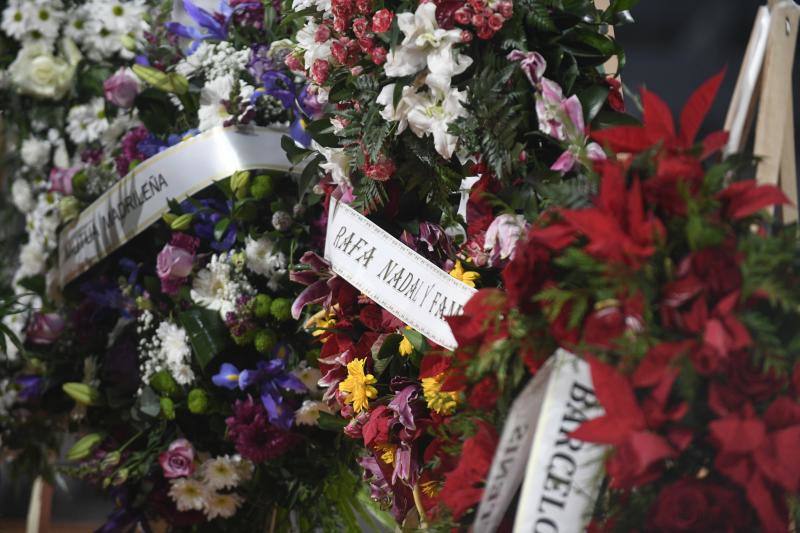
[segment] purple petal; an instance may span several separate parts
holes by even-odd
[[[306,305],[320,302],[324,300],[330,292],[330,290],[325,280],[320,280],[305,288],[292,304],[292,315],[295,320],[299,319],[303,309]]]
[[[416,385],[411,385],[406,387],[396,394],[393,400],[388,404],[388,408],[394,411],[397,415],[402,425],[409,430],[415,430],[416,428],[413,414],[410,403],[418,396],[418,389]]]

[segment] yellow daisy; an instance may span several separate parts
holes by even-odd
[[[453,270],[450,271],[450,275],[455,278],[461,281],[467,285],[471,287],[475,287],[475,282],[479,280],[480,276],[480,273],[473,271],[466,271],[463,266],[460,260],[457,260]]]
[[[448,415],[453,413],[457,405],[458,392],[442,392],[441,388],[444,377],[444,373],[440,373],[433,377],[429,377],[421,379],[424,397],[426,400],[428,408],[440,414]]]
[[[346,393],[345,402],[353,405],[354,410],[358,413],[369,407],[368,399],[373,399],[377,397],[377,389],[371,385],[378,380],[371,374],[365,374],[364,369],[366,358],[362,359],[355,359],[347,364],[348,377],[339,384],[339,391]]]

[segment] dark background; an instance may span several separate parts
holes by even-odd
[[[727,66],[727,75],[715,105],[704,126],[706,133],[722,127],[757,9],[764,2],[756,0],[641,0],[640,5],[633,9],[634,24],[619,28],[617,37],[627,54],[627,64],[623,72],[623,82],[636,92],[643,84],[664,98],[677,115],[689,95],[704,81]],[[58,492],[54,504],[54,519],[67,521],[84,520],[99,523],[108,506],[92,495],[92,491],[74,487],[70,495]],[[13,482],[7,478],[7,471],[0,471],[0,526],[4,517],[24,516],[29,488],[19,481]],[[795,97],[795,128],[800,130],[800,101]],[[798,82],[795,74],[795,96]]]

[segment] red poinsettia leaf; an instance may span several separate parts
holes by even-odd
[[[708,135],[702,140],[702,151],[700,159],[702,161],[713,155],[727,144],[729,137],[729,132],[719,130]]]
[[[664,437],[651,432],[640,431],[632,434],[629,438],[629,444],[638,463],[639,473],[643,474],[647,470],[653,465],[661,460],[675,456],[675,451]]]
[[[721,453],[743,454],[752,452],[762,445],[766,436],[766,429],[763,421],[756,419],[745,419],[733,417],[712,421],[709,425],[710,435],[715,442]]]
[[[605,161],[598,164],[598,169],[601,175],[599,196],[596,203],[603,209],[619,220],[623,219],[623,215],[626,205],[626,186],[623,166],[617,162],[609,161]]]
[[[797,492],[800,488],[800,463],[797,459],[800,452],[800,426],[794,426],[770,434],[765,444],[755,452],[755,461],[762,473],[768,478],[790,492]]]
[[[693,93],[682,110],[680,119],[681,129],[680,142],[686,148],[692,146],[702,123],[710,109],[725,75],[726,70],[724,68],[722,71],[707,81]]]
[[[570,437],[579,440],[583,441],[617,446],[624,442],[632,430],[633,423],[630,420],[626,421],[617,417],[605,415],[582,423],[577,429],[570,433]]]
[[[755,509],[757,513],[762,526],[761,530],[765,532],[780,532],[789,531],[787,520],[788,513],[784,514],[777,506],[772,493],[767,486],[762,475],[754,475],[747,483],[746,489],[747,499]]]
[[[593,357],[587,357],[591,370],[592,380],[597,398],[608,416],[623,421],[632,428],[641,429],[645,426],[644,416],[635,398],[632,387],[627,378],[610,365],[604,363]]]
[[[558,251],[563,249],[570,245],[575,239],[575,233],[573,228],[567,224],[562,222],[558,222],[543,228],[534,227],[529,231],[528,238],[530,242],[534,242],[554,251]]]
[[[674,121],[671,111],[666,103],[660,97],[646,89],[641,89],[642,101],[644,113],[644,123],[648,140],[656,142],[661,140],[669,142],[675,139],[676,135]]]
[[[644,135],[644,128],[637,126],[619,126],[597,131],[591,132],[591,138],[603,146],[609,149],[615,153],[637,153],[645,150],[651,147],[653,143]]]
[[[769,206],[786,204],[791,203],[779,187],[772,185],[759,185],[753,180],[746,180],[731,184],[717,195],[719,199],[727,202],[727,215],[735,221],[749,216]]]
[[[434,377],[448,370],[453,359],[436,352],[425,355],[420,364],[420,370],[419,375],[420,379],[430,377]]]

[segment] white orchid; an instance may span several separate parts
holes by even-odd
[[[435,17],[436,5],[432,2],[420,4],[415,13],[402,13],[397,16],[398,25],[405,37],[397,48],[389,52],[384,68],[388,77],[401,77],[415,74],[427,66],[429,71],[428,84],[443,91],[448,89],[452,77],[465,71],[472,62],[471,58],[454,50],[453,45],[461,42],[461,31],[456,29],[446,30],[439,28]]]
[[[429,134],[433,135],[435,148],[438,153],[448,160],[454,153],[459,137],[448,133],[448,128],[458,117],[467,116],[467,112],[461,103],[466,102],[466,92],[452,88],[445,92],[433,90],[423,93],[417,93],[404,99],[409,107],[407,118],[409,127],[413,133],[419,137]]]

